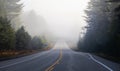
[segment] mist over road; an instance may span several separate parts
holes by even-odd
[[[65,42],[57,42],[51,50],[42,52],[27,56],[15,59],[4,61],[0,62],[0,71],[120,71],[120,65],[117,64],[103,59],[99,57],[92,55],[88,53],[77,52],[73,51],[69,48],[69,44],[68,46]]]

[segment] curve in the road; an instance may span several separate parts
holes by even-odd
[[[106,65],[99,61],[95,59],[92,55],[88,54],[92,60],[101,65],[110,71],[113,71],[113,69],[112,69]]]
[[[12,66],[22,63],[27,62],[25,61],[30,61],[30,60],[38,58],[40,56],[35,56],[37,57],[32,57],[28,59],[17,62],[10,64],[3,66],[0,67],[0,69]],[[50,53],[48,52],[47,52],[45,53]]]

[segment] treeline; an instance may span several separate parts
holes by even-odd
[[[27,32],[23,26],[19,28],[16,30],[14,25],[17,24],[19,24],[18,20],[14,22],[13,21],[16,17],[18,18],[21,12],[22,6],[24,5],[17,3],[21,0],[0,0],[0,51],[11,50],[26,50],[31,49],[29,50],[33,49],[31,50],[36,49],[34,50],[39,49],[41,49],[42,48],[44,44],[39,36],[31,37],[28,32]]]
[[[89,5],[87,10],[85,10],[85,11],[87,15],[86,20],[88,24],[89,25],[85,27],[86,31],[84,34],[85,36],[79,39],[78,46],[79,50],[82,51],[86,52],[101,53],[107,55],[113,56],[115,57],[119,57],[120,55],[120,1],[118,0],[90,0]]]

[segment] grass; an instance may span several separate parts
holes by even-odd
[[[38,51],[34,50],[23,50],[19,51],[15,50],[6,50],[4,51],[0,51],[0,61],[11,59],[20,57],[32,54]]]
[[[0,61],[2,61],[16,58],[25,56],[39,52],[50,50],[53,46],[51,43],[50,45],[49,45],[42,49],[34,50],[1,50],[0,53]]]

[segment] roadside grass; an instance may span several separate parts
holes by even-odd
[[[0,51],[0,61],[8,60],[11,59],[20,57],[32,54],[38,52],[38,50],[19,50],[21,51],[15,50],[3,50],[5,51]],[[39,51],[40,53],[40,50]]]
[[[36,50],[0,50],[0,61],[2,61],[12,59],[21,57],[29,55],[40,52],[50,50],[51,49],[53,45],[49,45],[44,48]]]

